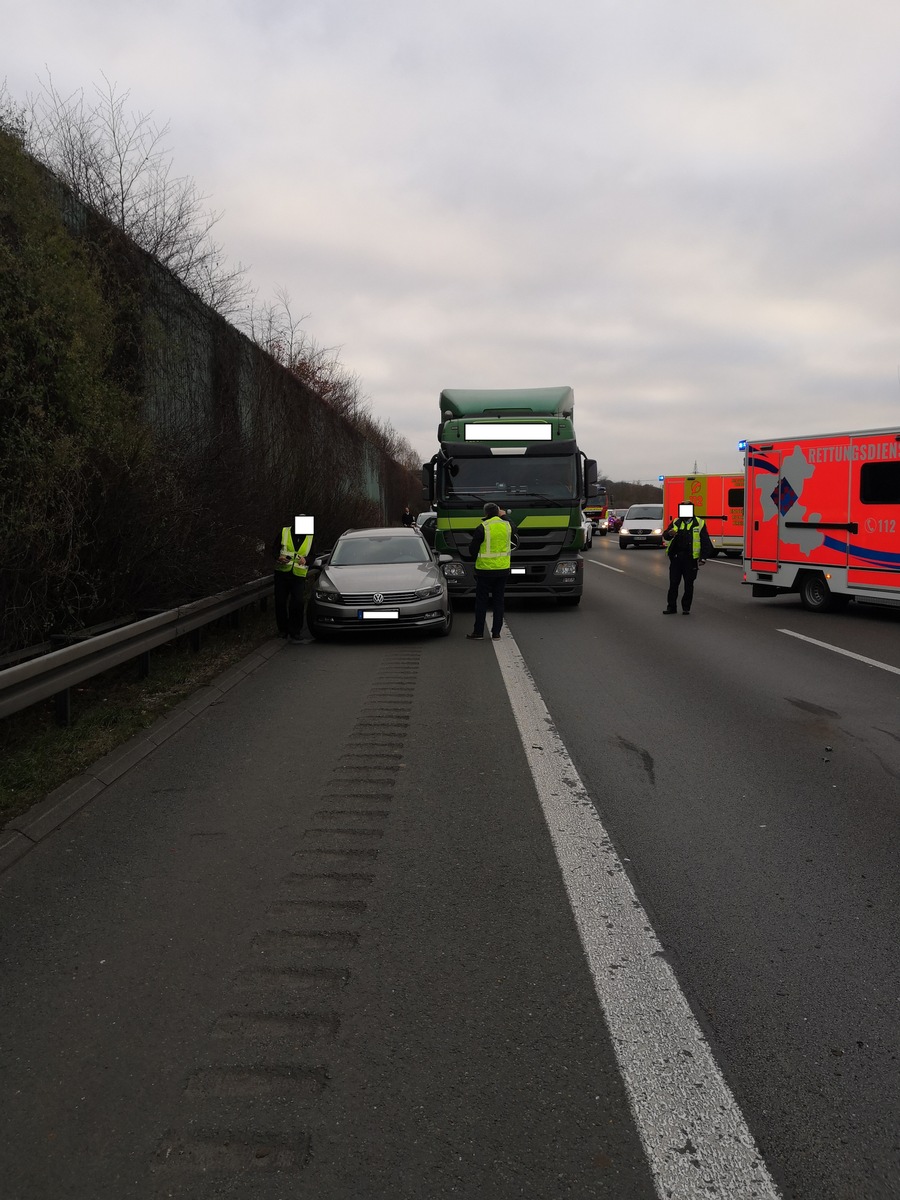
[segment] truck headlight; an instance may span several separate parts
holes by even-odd
[[[577,565],[574,560],[564,560],[557,563],[554,569],[554,576],[561,577],[568,577],[576,575]]]
[[[447,563],[443,567],[443,572],[446,578],[460,579],[465,577],[465,570],[462,563],[458,562]]]

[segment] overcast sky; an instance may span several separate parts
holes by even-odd
[[[261,302],[285,288],[315,341],[339,351],[372,403],[427,459],[433,452],[441,388],[572,385],[579,444],[610,478],[655,480],[659,474],[740,469],[739,438],[900,425],[900,4],[895,0],[385,0],[29,0],[0,0],[0,77],[17,100],[34,91],[47,67],[61,93],[109,80],[131,93],[129,106],[170,124],[176,171],[193,177],[223,218],[216,232],[231,258],[246,263]]]

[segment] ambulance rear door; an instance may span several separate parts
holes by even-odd
[[[884,433],[854,436],[852,442],[854,449],[850,468],[848,585],[862,589],[888,590],[900,594],[900,434]]]
[[[744,558],[750,562],[754,570],[771,573],[777,569],[779,554],[779,536],[782,453],[769,446],[749,445],[747,449],[746,487],[744,499],[745,509],[745,539]]]
[[[723,492],[725,519],[724,544],[730,549],[739,550],[743,547],[744,533],[744,511],[745,499],[744,495],[745,481],[744,476],[726,476],[723,480]]]
[[[678,517],[678,506],[685,498],[685,492],[686,486],[685,477],[674,477],[666,476],[663,480],[664,505],[663,520],[665,527]]]

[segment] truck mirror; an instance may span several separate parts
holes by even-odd
[[[422,479],[424,491],[430,503],[434,500],[433,462],[429,462],[422,465]]]

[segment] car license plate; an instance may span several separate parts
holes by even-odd
[[[365,620],[384,620],[399,619],[399,612],[396,610],[380,610],[376,611],[364,610],[358,610],[358,619]]]
[[[646,535],[635,535],[633,540],[637,541],[641,541],[646,540]]]

